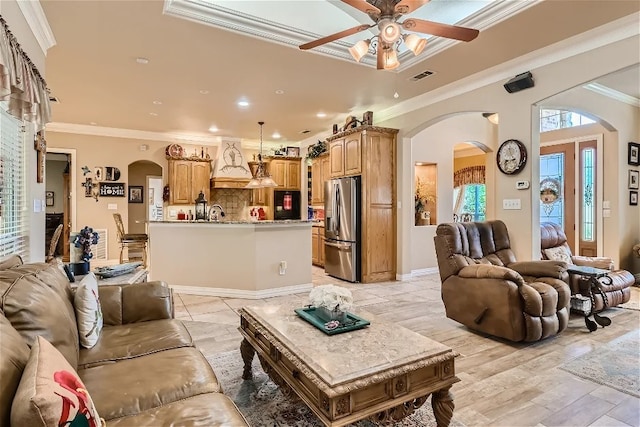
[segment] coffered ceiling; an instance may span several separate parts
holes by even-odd
[[[638,11],[640,2],[622,0],[600,1],[465,1],[435,0],[413,13],[414,17],[481,29],[479,37],[468,44],[431,37],[424,52],[419,57],[401,56],[402,67],[395,71],[379,71],[369,64],[358,64],[345,54],[346,48],[359,39],[355,36],[309,51],[299,51],[297,45],[371,20],[364,14],[338,1],[207,1],[203,0],[89,1],[40,0],[56,41],[46,58],[46,78],[53,95],[60,100],[53,107],[53,130],[71,126],[97,129],[96,133],[113,128],[213,139],[219,136],[256,140],[259,135],[258,121],[264,121],[264,140],[290,145],[316,134],[329,131],[334,123],[342,124],[350,112],[359,117],[368,110],[378,113],[409,99]],[[434,73],[416,82],[411,77],[428,70]],[[246,108],[236,105],[241,99],[250,103]],[[280,139],[272,138],[274,131],[281,135]],[[212,125],[219,130],[210,133]]]

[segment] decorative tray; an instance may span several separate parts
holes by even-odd
[[[122,275],[130,273],[135,270],[138,266],[142,265],[142,262],[132,262],[110,266],[104,267],[97,267],[94,271],[94,275],[104,278],[116,277]]]
[[[352,313],[346,312],[346,316],[347,320],[345,322],[341,323],[334,329],[329,329],[325,326],[327,322],[326,322],[317,315],[315,307],[306,307],[304,308],[295,309],[296,314],[326,334],[331,335],[347,332],[363,328],[370,325],[370,321],[364,319]]]

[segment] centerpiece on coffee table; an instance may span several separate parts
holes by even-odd
[[[350,289],[329,284],[316,287],[310,292],[309,297],[310,304],[307,307],[294,310],[298,315],[319,329],[328,334],[335,334],[361,328],[370,324],[370,322],[349,312],[353,307],[353,299]]]

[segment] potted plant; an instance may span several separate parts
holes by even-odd
[[[74,273],[79,275],[86,274],[90,271],[90,260],[93,256],[91,246],[97,244],[100,236],[90,227],[86,226],[76,234],[72,242],[75,248],[79,248],[81,250],[75,251],[76,255],[75,260],[72,264],[74,271]]]

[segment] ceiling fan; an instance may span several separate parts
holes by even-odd
[[[415,34],[402,34],[402,29],[468,42],[476,38],[479,34],[479,30],[413,18],[409,18],[400,23],[399,20],[403,15],[411,13],[431,0],[341,0],[341,1],[367,14],[375,23],[370,25],[364,24],[300,45],[300,50],[307,50],[366,30],[375,26],[379,28],[379,34],[368,40],[361,40],[348,50],[356,61],[360,61],[372,44],[377,54],[377,69],[393,69],[399,66],[396,50],[401,38],[407,47],[416,55],[422,52],[426,44],[426,39],[422,38]]]

